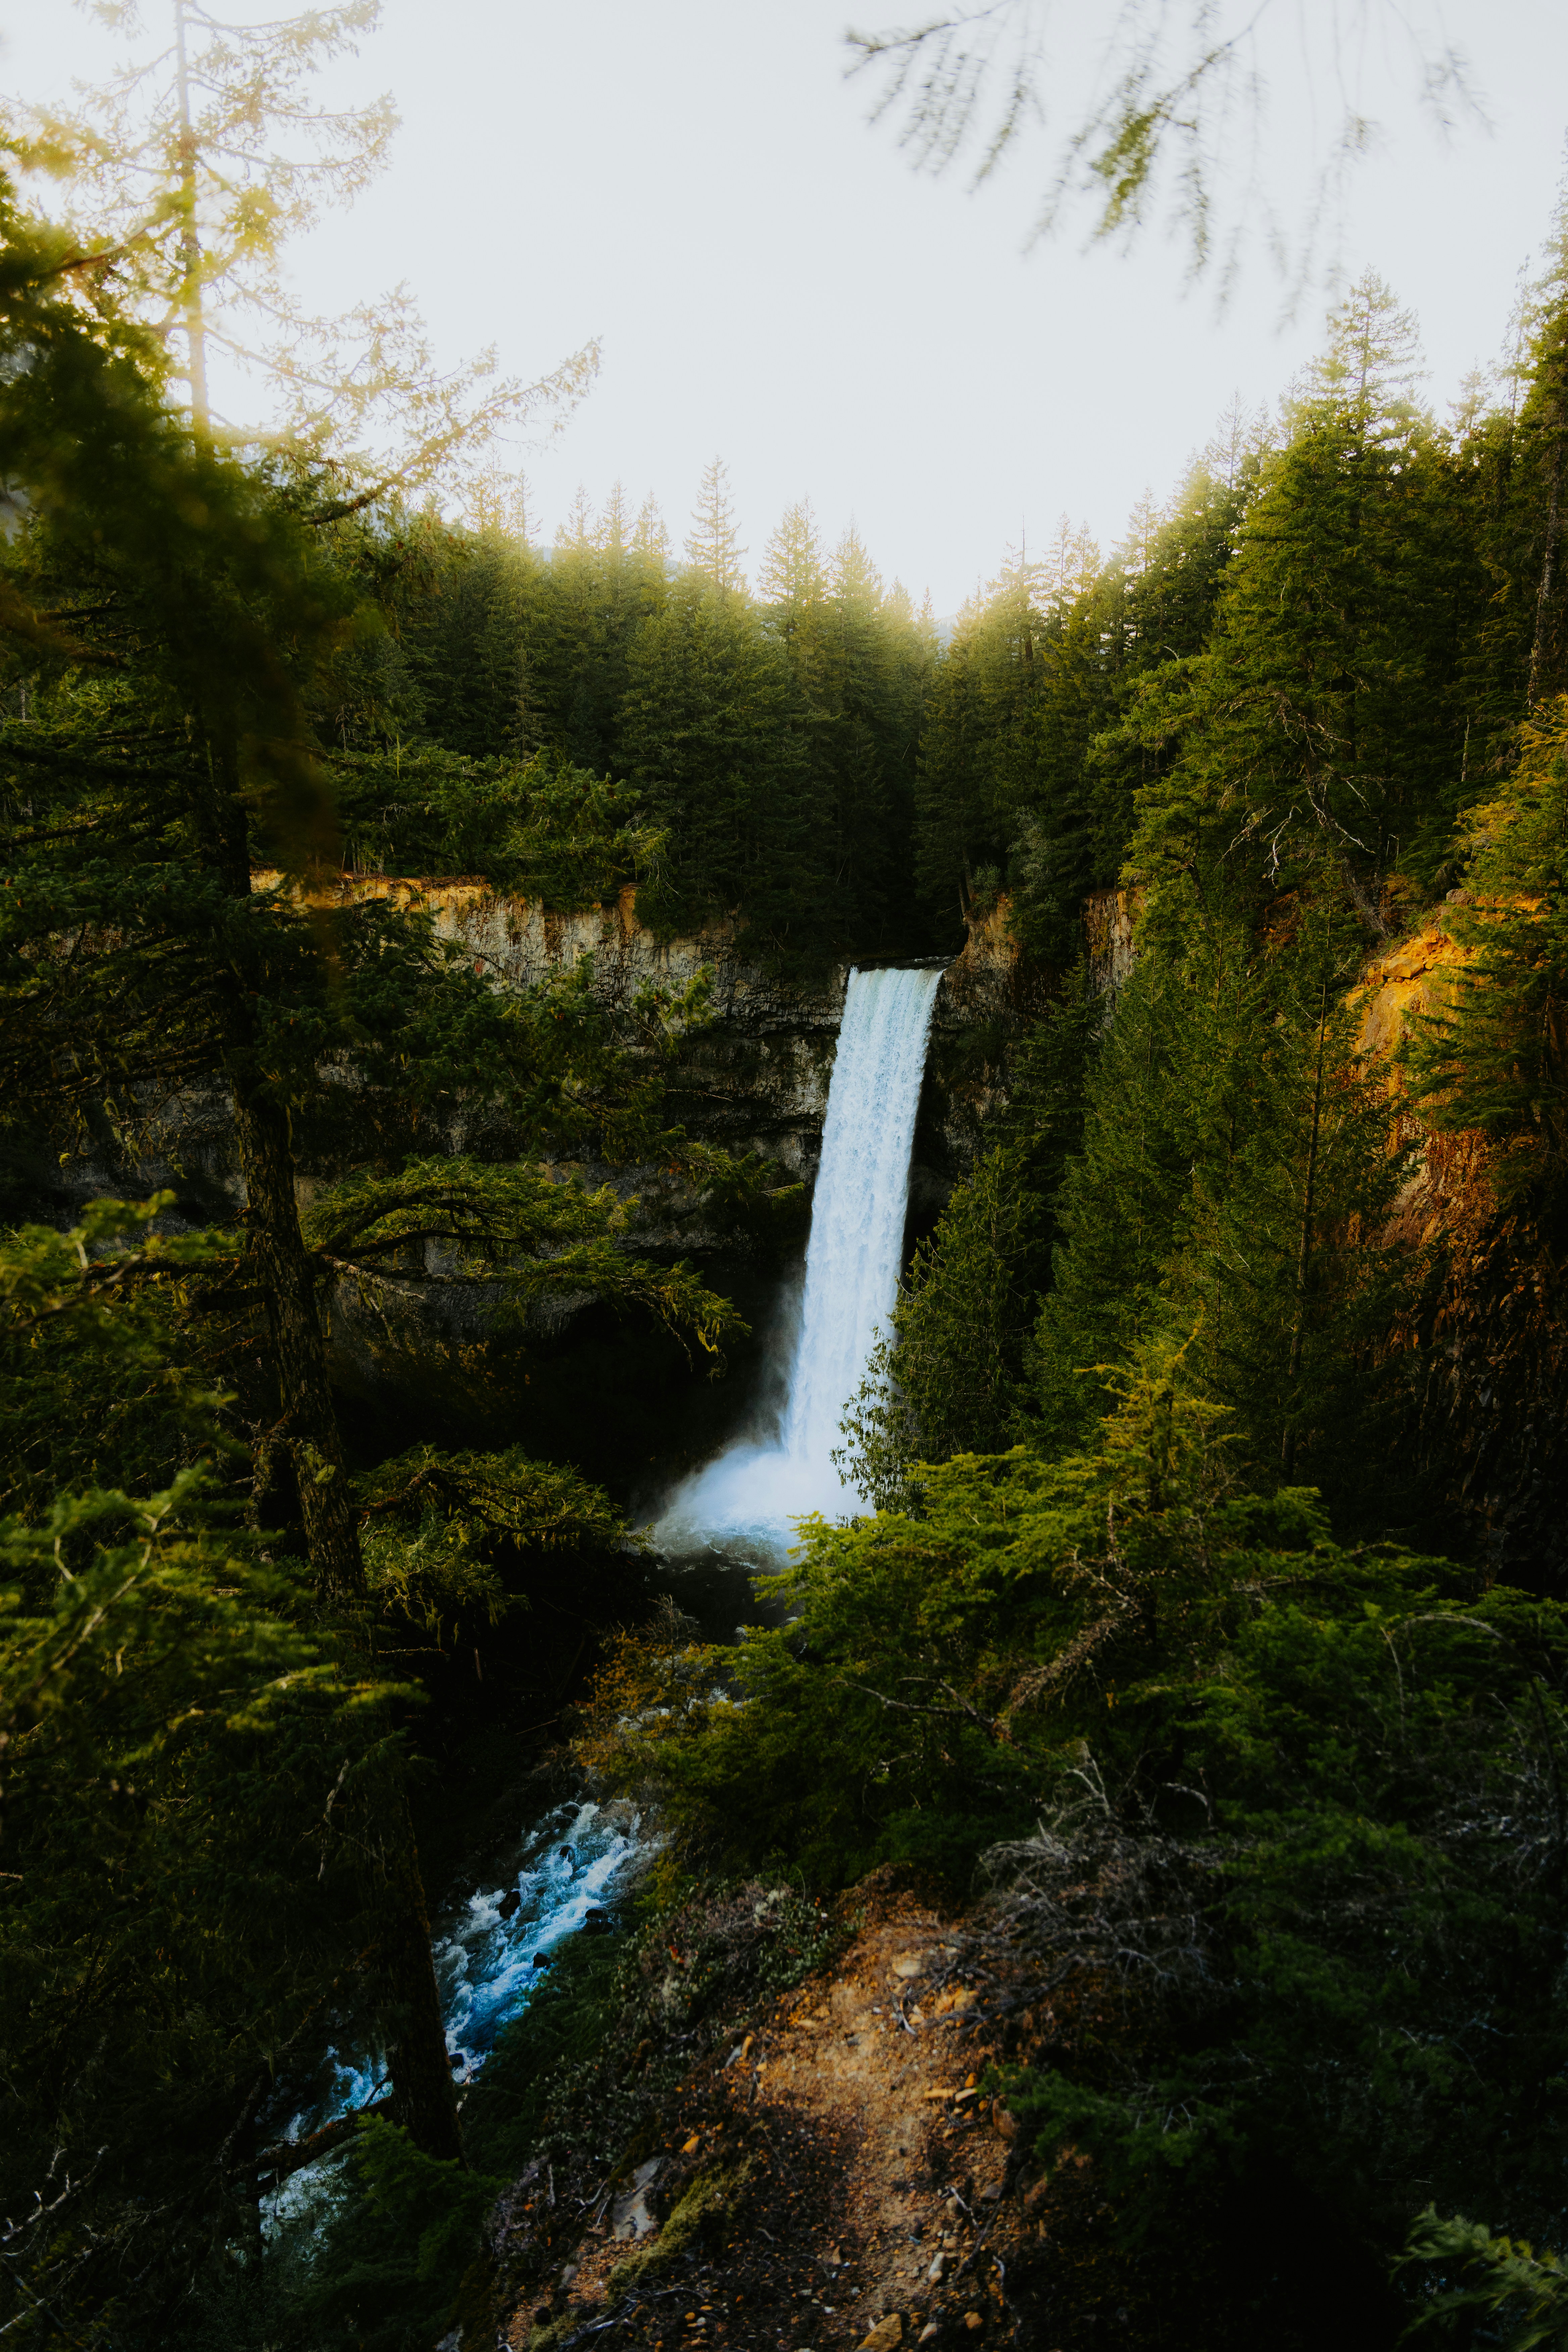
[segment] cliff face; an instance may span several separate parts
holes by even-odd
[[[731,921],[663,941],[637,919],[633,888],[613,903],[563,916],[531,901],[492,892],[479,877],[445,880],[345,875],[337,887],[345,898],[392,897],[431,911],[438,935],[456,942],[500,982],[525,987],[592,958],[594,993],[606,1003],[627,1005],[648,985],[680,993],[701,970],[710,972],[711,1019],[685,1038],[668,1087],[668,1117],[693,1136],[738,1151],[757,1150],[808,1185],[814,1179],[850,964],[837,964],[810,982],[783,982],[746,949],[742,931]],[[995,1098],[996,1064],[1012,1026],[1033,1006],[1035,985],[1006,937],[1005,901],[947,968],[933,1013],[932,1048],[916,1140],[917,1191],[938,1203],[973,1160],[985,1115]],[[109,1151],[85,1154],[40,1178],[63,1205],[125,1182],[175,1184],[200,1214],[230,1214],[243,1200],[224,1095],[215,1088],[189,1090],[169,1105],[149,1154],[133,1171],[115,1164]],[[305,1187],[364,1156],[364,1139],[301,1129],[299,1147]],[[484,1108],[473,1106],[448,1140],[455,1149],[471,1145],[486,1131]],[[278,879],[261,872],[258,887]]]
[[[851,964],[838,963],[810,982],[784,982],[747,949],[742,929],[725,920],[687,936],[660,940],[637,919],[636,891],[628,887],[616,902],[565,915],[490,890],[479,878],[437,882],[363,876],[341,885],[359,896],[396,895],[430,909],[439,935],[460,945],[479,971],[523,988],[592,959],[592,992],[606,1004],[627,1006],[648,986],[679,995],[700,971],[710,973],[711,1019],[684,1039],[670,1079],[667,1105],[668,1119],[697,1138],[735,1151],[758,1150],[809,1186],[815,1180],[835,1054]],[[973,925],[963,950],[947,966],[933,1011],[931,1045],[917,1129],[911,1191],[917,1211],[933,1213],[974,1160],[985,1118],[995,1102],[1000,1060],[1011,1032],[1041,1001],[1042,976],[1020,959],[1008,933],[1005,899],[985,920]],[[658,1228],[648,1238],[703,1246],[704,1236],[681,1223],[680,1203],[668,1193],[657,1209],[646,1171],[597,1171],[642,1192]]]
[[[757,1149],[809,1183],[815,1178],[836,1046],[851,964],[839,963],[811,983],[783,983],[746,950],[743,934],[730,921],[662,942],[637,920],[635,889],[625,890],[616,904],[565,917],[470,886],[431,886],[427,894],[440,931],[472,950],[477,965],[522,986],[592,956],[595,992],[609,1003],[627,1004],[649,983],[679,992],[703,968],[710,973],[713,1020],[685,1041],[668,1100],[671,1120],[707,1140],[735,1150]],[[916,1189],[942,1198],[973,1160],[984,1119],[994,1099],[995,1064],[1009,1030],[1033,1005],[1033,984],[1007,935],[1005,900],[986,921],[973,926],[965,947],[945,971],[932,1014],[932,1044],[916,1139]]]
[[[850,966],[841,963],[805,983],[783,983],[752,954],[732,922],[663,941],[637,919],[635,892],[576,914],[556,915],[530,901],[492,892],[479,877],[442,880],[345,875],[334,887],[345,897],[392,897],[429,908],[437,930],[498,982],[524,987],[592,959],[592,990],[604,1003],[627,1006],[649,985],[680,995],[700,970],[710,973],[711,1019],[686,1034],[669,1078],[665,1116],[696,1139],[769,1158],[810,1192],[819,1160],[823,1124]],[[975,929],[945,973],[937,999],[913,1157],[910,1207],[917,1225],[929,1227],[977,1153],[1009,1034],[1035,1002],[1036,983],[1007,940],[1005,906]],[[336,1376],[370,1412],[437,1406],[465,1429],[489,1406],[462,1367],[487,1334],[497,1293],[454,1272],[453,1279],[406,1295],[391,1270],[369,1296],[341,1289],[331,1304]],[[225,1091],[193,1088],[168,1105],[142,1159],[128,1165],[106,1135],[102,1150],[23,1173],[13,1215],[59,1219],[93,1194],[138,1194],[172,1186],[189,1222],[230,1223],[243,1208],[243,1189]],[[694,1258],[762,1333],[805,1238],[805,1209],[751,1223],[715,1211],[668,1168],[607,1165],[573,1160],[570,1171],[637,1200],[629,1239],[641,1253]],[[600,1397],[690,1388],[687,1367],[584,1301],[556,1300],[531,1319],[530,1346],[552,1349],[570,1328],[573,1360]],[[295,1134],[302,1196],[376,1154],[375,1106],[339,1091],[331,1113],[302,1116]],[[459,1105],[446,1132],[412,1138],[422,1150],[453,1149],[503,1160],[521,1149],[497,1107],[472,1100]],[[761,1339],[731,1354],[731,1397],[763,1374]],[[581,1454],[581,1426],[538,1432],[538,1451]],[[530,1423],[544,1407],[535,1396],[515,1401]],[[649,1454],[668,1444],[662,1430],[636,1447]],[[552,1394],[577,1393],[552,1376]]]
[[[1567,1236],[1545,1224],[1529,1207],[1499,1200],[1495,1152],[1481,1134],[1431,1132],[1408,1110],[1400,1120],[1399,1142],[1410,1154],[1410,1171],[1387,1238],[1431,1251],[1431,1272],[1416,1325],[1400,1338],[1421,1353],[1420,1442],[1424,1455],[1447,1486],[1466,1540],[1500,1580],[1558,1591],[1568,1587],[1568,1337],[1563,1307]],[[1450,935],[1439,915],[1413,937],[1373,957],[1352,1000],[1361,1013],[1360,1042],[1366,1055],[1384,1060],[1392,1090],[1404,1090],[1394,1056],[1415,1016],[1441,1003],[1449,977],[1473,953]]]
[[[1091,986],[1098,994],[1122,984],[1131,972],[1135,958],[1134,933],[1143,895],[1141,889],[1111,889],[1093,893],[1086,899],[1084,915],[1085,944]]]

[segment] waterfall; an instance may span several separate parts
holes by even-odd
[[[832,1517],[862,1507],[865,1498],[840,1480],[830,1458],[846,1405],[857,1391],[879,1325],[885,1327],[896,1296],[900,1265],[910,1154],[939,969],[886,969],[850,972],[827,1104],[799,1318],[781,1424],[772,1439],[739,1442],[676,1490],[654,1531],[668,1549],[700,1540],[751,1536],[777,1547],[789,1539],[791,1518],[816,1511]]]

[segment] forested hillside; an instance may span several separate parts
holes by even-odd
[[[1017,547],[945,632],[881,577],[852,529],[829,554],[805,500],[781,520],[746,586],[722,464],[709,470],[680,559],[650,501],[635,519],[618,488],[597,516],[583,497],[549,551],[503,525],[496,487],[475,501],[479,528],[406,519],[386,555],[397,579],[395,639],[333,730],[344,748],[379,754],[407,735],[472,761],[550,759],[605,779],[662,844],[647,866],[639,909],[671,930],[740,908],[782,957],[939,948],[962,940],[962,919],[1009,892],[1019,941],[1047,962],[1073,962],[1084,895],[1152,870],[1157,830],[1178,824],[1202,774],[1246,777],[1250,833],[1271,837],[1272,814],[1317,806],[1370,937],[1457,878],[1457,824],[1510,765],[1522,710],[1561,685],[1556,577],[1542,578],[1556,449],[1549,327],[1441,424],[1422,404],[1417,330],[1386,289],[1369,278],[1335,312],[1324,354],[1271,418],[1232,415],[1163,507],[1148,497],[1109,560],[1064,518],[1046,552]],[[366,862],[501,866],[503,831],[414,829],[395,801],[372,814],[370,771],[353,838]],[[1184,786],[1155,816],[1149,788],[1179,772]]]
[[[355,858],[394,871],[482,871],[490,880],[571,906],[637,879],[639,917],[668,934],[740,910],[763,952],[788,971],[849,951],[898,953],[924,937],[911,892],[911,840],[921,713],[939,651],[934,628],[898,583],[887,588],[852,530],[829,554],[805,502],[791,510],[770,541],[748,593],[722,464],[709,470],[681,562],[650,504],[633,523],[619,489],[596,517],[583,499],[548,552],[500,527],[453,528],[428,515],[400,519],[384,555],[393,582],[393,635],[336,725],[347,779],[346,820]],[[531,864],[530,810],[575,798],[625,839],[609,863]],[[400,749],[404,738],[455,755],[434,798],[417,797],[427,771],[405,780]]]
[[[854,1934],[856,1884],[881,1870],[944,1908],[975,2004],[973,2082],[1009,2147],[985,2341],[1392,2348],[1408,2325],[1521,2347],[1567,2334],[1568,211],[1559,215],[1514,354],[1444,422],[1423,404],[1418,344],[1394,295],[1367,278],[1274,417],[1235,417],[1107,558],[1072,527],[1013,551],[948,629],[803,499],[747,569],[716,460],[680,551],[620,495],[532,538],[514,483],[491,468],[444,499],[307,435],[217,435],[117,264],[5,186],[0,275],[0,2326],[18,2346],[434,2348],[437,2343],[673,2342],[690,2247],[766,2230],[733,2138],[657,2259],[585,2314],[563,2270],[649,2148],[700,2149],[680,2102],[702,2064]],[[991,924],[1028,982],[987,1063],[984,1148],[903,1286],[844,1430],[867,1510],[808,1523],[761,1625],[710,1646],[658,1601],[644,1541],[563,1438],[559,1459],[453,1441],[433,1401],[416,1444],[342,1395],[331,1305],[348,1286],[378,1314],[456,1271],[485,1288],[484,1336],[460,1352],[502,1416],[560,1359],[537,1346],[539,1309],[597,1302],[670,1384],[716,1369],[743,1318],[712,1271],[637,1248],[626,1190],[579,1171],[661,1171],[760,1228],[788,1189],[669,1120],[668,1080],[706,986],[610,1003],[586,969],[503,985],[413,901],[340,887],[343,874],[471,877],[556,914],[617,899],[658,939],[726,927],[782,990],[854,960],[954,953]],[[432,1903],[472,1866],[487,1822],[568,1790],[634,1802],[658,1860],[603,1940],[563,1958],[458,2104],[431,1958]],[[213,1099],[232,1131],[244,1208],[231,1223],[135,1186],[154,1129]],[[1436,975],[1389,1053],[1372,1050],[1365,991],[1414,939]],[[1086,960],[1086,902],[1128,894],[1135,955],[1108,988]],[[938,2264],[904,2318],[962,2340]],[[374,2051],[358,2104],[329,2102],[337,2050]],[[112,1167],[124,1199],[72,1193],[73,1170]],[[332,1138],[336,1165],[300,1181],[305,1139]],[[607,1383],[594,1458],[625,1441]]]

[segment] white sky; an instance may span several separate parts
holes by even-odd
[[[550,536],[581,481],[597,501],[619,476],[636,504],[653,490],[679,545],[702,466],[717,451],[728,461],[753,566],[784,505],[809,493],[829,541],[853,519],[882,570],[951,613],[1026,527],[1042,541],[1064,509],[1110,545],[1146,486],[1163,498],[1231,398],[1270,403],[1320,339],[1322,297],[1280,328],[1280,281],[1257,258],[1224,317],[1205,290],[1184,294],[1181,254],[1155,235],[1129,260],[1068,238],[1023,252],[1046,152],[1023,153],[980,193],[913,175],[888,128],[868,129],[868,86],[844,80],[846,20],[885,26],[897,0],[387,0],[384,25],[331,88],[349,98],[391,89],[404,121],[385,178],[297,251],[297,287],[311,308],[331,310],[405,278],[450,361],[494,340],[508,369],[541,374],[592,334],[605,347],[598,383],[559,441],[524,456],[536,520]],[[1372,60],[1363,94],[1392,127],[1383,152],[1357,179],[1339,249],[1350,275],[1375,267],[1421,318],[1439,408],[1468,369],[1500,350],[1518,270],[1546,228],[1568,129],[1568,7],[1560,0],[1446,0],[1445,28],[1469,54],[1493,122],[1440,143],[1396,93],[1410,76]],[[11,95],[47,100],[120,51],[69,0],[0,0],[0,75]],[[1290,157],[1310,121],[1307,85],[1281,50],[1269,153]],[[1077,0],[1077,17],[1109,26],[1114,0]],[[1301,0],[1321,23],[1359,0]]]

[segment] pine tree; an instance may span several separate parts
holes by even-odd
[[[1413,1302],[1417,1271],[1404,1250],[1381,1244],[1405,1170],[1394,1142],[1399,1110],[1383,1071],[1358,1066],[1356,1011],[1346,996],[1361,968],[1360,940],[1353,926],[1307,905],[1293,937],[1268,957],[1229,1076],[1230,1128],[1225,1155],[1195,1167],[1188,1239],[1165,1280],[1174,1316],[1199,1324],[1185,1358],[1191,1376],[1236,1415],[1255,1483],[1314,1484],[1352,1521],[1384,1528],[1410,1505],[1394,1453],[1401,1402],[1395,1375],[1414,1360],[1391,1352],[1388,1339]]]
[[[279,258],[285,237],[310,228],[326,206],[351,202],[383,166],[396,118],[386,97],[357,110],[313,104],[309,83],[377,24],[380,0],[346,0],[300,15],[246,23],[215,16],[200,0],[169,0],[172,40],[163,50],[127,64],[70,112],[14,106],[6,110],[13,152],[69,186],[68,223],[80,257],[112,275],[117,299],[164,341],[200,432],[213,425],[275,448],[279,420],[299,448],[331,456],[358,501],[468,477],[496,437],[554,408],[567,413],[585,393],[599,362],[592,343],[539,382],[497,378],[493,352],[454,370],[437,365],[424,323],[404,288],[334,319],[309,319],[294,304]],[[267,429],[215,412],[211,380],[216,357],[239,380],[258,379],[284,415]],[[106,0],[109,20],[140,30],[134,0]]]
[[[817,528],[809,499],[803,499],[788,508],[767,544],[758,579],[758,599],[770,608],[776,627],[788,643],[797,635],[805,613],[823,601],[828,590]]]
[[[702,574],[693,572],[678,583],[661,610],[648,616],[631,642],[618,735],[623,769],[668,843],[663,869],[638,901],[645,918],[668,931],[690,928],[716,916],[742,910],[778,954],[803,953],[832,922],[831,877],[823,868],[826,830],[813,802],[809,766],[787,655],[742,602],[715,594]]]
[[[990,754],[994,724],[985,685],[984,611],[976,598],[961,612],[951,641],[935,667],[921,734],[915,803],[915,875],[921,905],[940,938],[958,941],[973,900],[976,870],[991,866],[999,878],[1005,854],[1005,836],[994,813]]]
[[[726,467],[717,456],[704,471],[698,501],[692,514],[693,530],[684,544],[689,569],[721,604],[745,597],[747,585],[739,563],[746,550],[738,543],[738,529]]]
[[[117,247],[144,314],[184,340],[184,378],[198,428],[209,422],[208,344],[235,345],[234,310],[273,320],[283,296],[278,254],[283,236],[309,227],[327,205],[347,202],[382,168],[396,119],[387,97],[360,110],[328,110],[306,96],[310,79],[376,22],[378,0],[355,0],[302,16],[251,26],[219,24],[197,0],[172,0],[172,44],[160,56],[127,66],[73,115],[37,110],[36,131],[77,169],[78,208],[70,222],[88,243]],[[277,134],[284,126],[294,153],[279,153]]]
[[[563,1273],[584,1235],[582,1197],[535,1176],[425,1162],[321,1207],[336,1222],[324,1252],[308,1241],[300,1221],[295,1137],[307,1114],[326,1110],[336,1084],[342,1134],[353,1132],[353,1099],[380,1095],[390,1153],[450,1087],[511,1088],[539,1114],[552,1097],[563,1120],[647,1132],[647,1036],[629,1081],[624,1058],[598,1050],[582,1008],[508,1003],[435,939],[428,919],[384,902],[332,908],[322,868],[335,848],[332,793],[304,698],[330,667],[361,601],[351,548],[303,528],[292,501],[189,433],[136,369],[141,339],[78,308],[58,288],[60,241],[5,210],[12,268],[0,307],[14,388],[0,416],[0,467],[26,499],[27,521],[6,549],[4,607],[11,674],[29,684],[29,718],[0,729],[8,887],[0,909],[4,1118],[70,1144],[89,1133],[123,1155],[174,1096],[197,1083],[226,1092],[246,1191],[246,1231],[226,1286],[266,1318],[243,1353],[268,1362],[272,1404],[254,1452],[262,1524],[294,1523],[326,1613],[356,1619],[368,1597],[357,1512],[331,1391],[322,1313],[324,1289],[345,1265],[394,1261],[426,1232],[512,1267],[531,1252]],[[429,2154],[455,2160],[461,2151],[405,1790],[394,1774],[379,1817],[384,1903],[375,1938],[398,2112]],[[614,1202],[600,1198],[596,1276],[618,1289],[630,1265],[604,1237]],[[684,1321],[693,1294],[679,1269],[653,1287]],[[285,859],[286,883],[256,888],[254,868]],[[75,612],[69,635],[43,614]]]
[[[651,572],[661,585],[667,577],[670,558],[668,533],[656,499],[650,495],[639,509],[632,543],[634,553],[646,572]]]
[[[1187,1239],[1195,1171],[1226,1164],[1238,1116],[1235,1067],[1256,1008],[1257,983],[1243,939],[1227,927],[1188,923],[1183,953],[1166,952],[1151,941],[1106,1013],[1108,1026],[1088,1080],[1082,1148],[1065,1168],[1055,1202],[1057,1242],[1051,1286],[1037,1328],[1034,1370],[1042,1443],[1049,1449],[1079,1443],[1107,1409],[1108,1378],[1131,1365],[1148,1345],[1170,1336],[1165,1273]]]
[[[1145,792],[1134,866],[1143,875],[1195,867],[1213,886],[1255,897],[1331,872],[1374,933],[1385,926],[1380,896],[1390,874],[1418,841],[1458,767],[1463,729],[1450,689],[1464,649],[1464,604],[1426,557],[1444,549],[1451,507],[1431,421],[1410,396],[1418,370],[1414,327],[1379,280],[1365,278],[1331,316],[1329,345],[1289,406],[1288,442],[1267,459],[1226,572],[1216,628],[1204,653],[1146,682],[1131,720],[1165,771]]]

